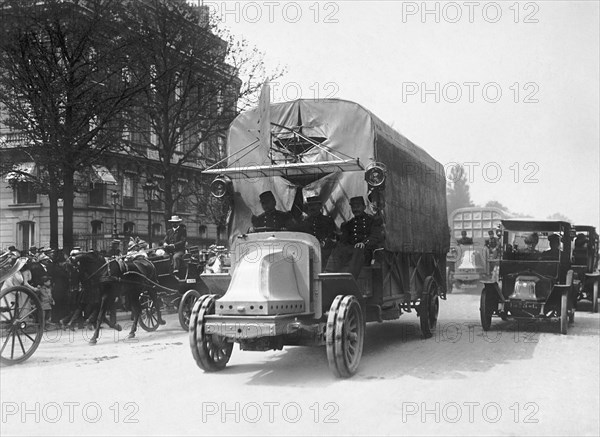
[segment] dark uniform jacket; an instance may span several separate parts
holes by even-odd
[[[322,243],[325,248],[331,247],[335,244],[336,234],[336,228],[334,220],[331,217],[320,214],[319,215],[306,217],[302,220],[299,231],[311,234],[317,238]]]
[[[381,246],[383,240],[381,219],[365,213],[361,215],[353,217],[352,219],[342,224],[341,229],[341,243],[353,245],[360,243],[364,243],[366,249],[374,249]]]
[[[465,236],[467,237],[462,237],[457,240],[457,243],[460,245],[471,245],[473,244],[473,240],[471,237]]]
[[[172,228],[168,229],[165,237],[163,241],[164,244],[172,244],[176,247],[173,249],[177,252],[181,251],[185,251],[187,233],[185,225],[181,225],[175,230]]]
[[[295,227],[295,222],[292,216],[289,212],[285,212],[277,210],[270,212],[265,212],[257,216],[252,215],[252,226],[255,228],[268,228],[278,230],[287,229],[291,229]]]

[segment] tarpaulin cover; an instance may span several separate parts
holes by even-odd
[[[271,104],[269,113],[274,139],[288,138],[293,135],[288,129],[300,130],[303,136],[324,139],[319,147],[313,147],[301,154],[301,163],[315,163],[358,158],[364,168],[372,161],[383,162],[387,167],[384,216],[385,226],[385,249],[396,252],[446,253],[449,246],[449,230],[447,220],[444,167],[424,151],[358,104],[348,101],[333,99],[319,100],[301,100]],[[291,210],[298,187],[275,171],[272,176],[241,179],[234,179],[234,210],[230,231],[231,238],[247,231],[251,224],[251,216],[262,212],[259,201],[259,193],[270,189],[275,195],[278,209]],[[303,198],[318,196],[324,201],[324,211],[335,219],[338,225],[352,217],[349,202],[350,197],[361,196],[367,200],[367,185],[364,179],[364,171],[346,171],[327,174],[303,187]],[[258,127],[261,123],[258,108],[241,114],[231,123],[228,139],[228,167],[267,165],[281,162],[259,139]]]

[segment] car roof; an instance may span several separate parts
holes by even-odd
[[[546,232],[553,232],[568,231],[572,227],[570,223],[563,221],[535,220],[520,220],[509,219],[501,221],[504,229],[511,231],[522,231],[531,232],[535,231]]]

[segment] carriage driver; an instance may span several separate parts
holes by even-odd
[[[341,238],[332,253],[325,268],[325,272],[348,272],[352,274],[357,279],[364,264],[365,260],[370,261],[373,249],[379,247],[383,241],[382,224],[380,218],[371,216],[365,212],[366,206],[362,196],[350,198],[350,204],[354,217],[341,225]]]
[[[172,263],[173,273],[177,273],[181,269],[183,269],[184,265],[183,257],[185,252],[187,233],[185,225],[182,224],[182,220],[178,215],[174,215],[167,221],[172,224],[172,228],[167,230],[166,236],[163,241],[165,248],[168,252],[173,254]]]
[[[257,216],[252,215],[252,227],[249,228],[248,232],[256,232],[257,229],[262,228],[266,228],[270,230],[288,230],[296,228],[296,223],[292,216],[289,212],[284,212],[276,209],[276,200],[273,193],[270,191],[265,191],[259,195],[261,206],[264,212]]]

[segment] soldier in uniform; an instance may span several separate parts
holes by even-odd
[[[182,224],[182,220],[178,215],[174,215],[167,221],[172,224],[172,228],[168,230],[164,239],[163,242],[167,251],[173,254],[172,263],[173,273],[176,273],[184,267],[183,257],[185,253],[187,233],[186,227]]]
[[[335,244],[336,238],[336,225],[332,218],[321,213],[322,203],[318,196],[308,197],[306,201],[307,211],[307,215],[302,220],[300,227],[301,231],[311,234],[316,237],[319,241],[322,249],[321,254],[322,267],[324,268]]]
[[[264,212],[257,216],[252,215],[252,226],[247,232],[256,232],[257,229],[262,228],[266,228],[272,230],[287,230],[297,228],[295,220],[289,212],[284,212],[276,209],[276,199],[271,191],[265,191],[259,195],[261,206]]]
[[[485,244],[485,245],[488,249],[490,259],[494,259],[498,258],[499,247],[499,243],[498,239],[495,235],[493,230],[489,230],[488,233],[488,239],[486,239]]]
[[[363,197],[359,196],[350,199],[350,204],[354,217],[341,225],[341,239],[333,251],[326,266],[325,272],[349,272],[357,279],[363,266],[371,258],[373,249],[378,248],[383,241],[381,224],[380,219],[372,216],[365,212],[366,206]]]

